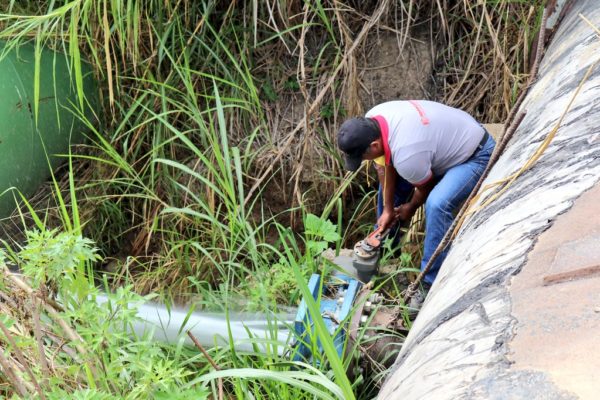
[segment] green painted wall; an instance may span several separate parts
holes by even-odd
[[[9,51],[0,61],[0,217],[6,217],[16,208],[15,197],[19,198],[18,193],[10,188],[16,188],[26,196],[32,195],[36,190],[50,175],[47,153],[53,169],[67,158],[57,156],[68,153],[69,144],[81,143],[85,137],[85,126],[75,115],[79,102],[74,80],[69,73],[69,63],[66,55],[43,49],[40,65],[40,85],[38,122],[36,127],[34,100],[34,76],[35,72],[34,49],[33,45],[22,45],[17,49]],[[84,90],[86,94],[86,115],[91,118],[98,103],[96,85],[89,69],[84,72]],[[0,52],[4,52],[4,43],[0,43]]]

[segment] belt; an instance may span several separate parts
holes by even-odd
[[[472,154],[470,158],[474,157],[485,145],[487,142],[490,136],[490,134],[485,129],[484,134],[478,145]]]

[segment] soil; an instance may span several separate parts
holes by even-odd
[[[364,47],[369,50],[364,56],[364,61],[359,63],[363,68],[359,69],[359,76],[362,83],[361,100],[363,107],[367,110],[376,105],[386,101],[402,99],[431,99],[435,98],[433,79],[433,66],[432,55],[434,51],[427,31],[417,31],[412,33],[412,37],[403,44],[399,35],[393,32],[379,31],[370,36],[369,43]]]

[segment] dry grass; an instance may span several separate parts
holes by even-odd
[[[516,99],[527,83],[531,69],[532,47],[539,27],[543,2],[476,2],[467,0],[454,2],[437,2],[440,28],[438,37],[441,44],[440,61],[444,67],[438,73],[440,88],[440,97],[445,103],[465,110],[483,122],[504,122]]]
[[[64,377],[65,362],[85,363],[96,374],[97,366],[88,359],[86,349],[80,345],[82,340],[69,323],[65,322],[64,317],[58,315],[64,310],[49,298],[43,291],[36,291],[17,275],[11,272],[2,263],[2,284],[0,308],[3,317],[0,321],[0,329],[4,347],[9,349],[0,356],[0,364],[14,391],[24,398],[28,398],[35,392],[42,400],[48,387],[48,380]],[[6,392],[1,387],[0,392]],[[34,375],[32,369],[36,370]]]

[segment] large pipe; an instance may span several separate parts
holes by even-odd
[[[0,217],[5,217],[13,211],[16,205],[15,198],[20,201],[18,194],[8,189],[15,188],[28,198],[50,176],[51,168],[55,168],[61,160],[57,155],[67,153],[70,143],[82,143],[85,126],[75,114],[80,104],[75,81],[67,56],[47,49],[42,49],[39,65],[39,90],[36,121],[35,86],[35,47],[30,44],[23,44],[14,49],[6,49],[6,43],[0,43],[0,94],[0,154]],[[91,111],[97,102],[97,90],[89,68],[83,64],[83,87],[86,116],[91,117]]]
[[[133,325],[133,329],[137,336],[142,336],[148,334],[155,340],[177,345],[183,338],[186,344],[194,345],[187,334],[188,330],[205,348],[211,348],[216,346],[229,347],[231,342],[236,350],[252,352],[257,348],[263,352],[283,354],[288,348],[294,321],[295,312],[283,313],[269,315],[261,314],[233,312],[227,314],[198,311],[192,311],[188,308],[176,307],[167,307],[163,304],[152,302],[147,302],[137,308],[137,320]],[[107,297],[99,294],[96,301],[102,304],[108,301]]]
[[[600,70],[596,64],[599,60],[600,40],[594,27],[600,26],[600,9],[597,1],[580,0],[572,2],[541,62],[538,78],[520,108],[527,113],[511,141],[482,186],[490,185],[518,172],[540,151],[544,151],[535,164],[520,174],[503,193],[468,219],[455,239],[436,280],[379,395],[380,400],[526,398],[575,399],[571,392],[581,390],[583,380],[595,386],[594,398],[598,397],[598,345],[574,347],[563,337],[568,334],[577,339],[597,338],[597,329],[589,326],[599,318],[593,311],[598,298],[598,282],[587,281],[592,291],[583,291],[583,281],[555,286],[543,286],[544,274],[548,274],[561,253],[556,247],[566,242],[567,229],[558,232],[544,260],[542,272],[532,273],[528,259],[543,231],[551,231],[553,221],[572,207],[577,198],[600,182]],[[522,334],[528,330],[533,336],[524,348],[543,345],[542,335],[554,335],[548,346],[529,353],[525,363],[518,368],[514,365],[516,341],[529,339]],[[582,250],[573,250],[558,262],[563,269],[598,250],[597,241]],[[526,298],[528,304],[538,303],[533,319],[517,318],[518,298]],[[595,222],[598,230],[597,197],[587,217],[577,221],[577,225]],[[552,307],[553,299],[565,293],[579,306],[570,309],[562,302]],[[519,293],[514,283],[526,275],[532,277],[529,285]],[[549,358],[534,368],[532,358],[542,356],[544,351]],[[584,372],[575,376],[573,362],[578,364]],[[553,140],[551,134],[559,123],[559,128]],[[567,323],[577,318],[577,327]],[[488,192],[480,203],[492,195]],[[542,144],[551,139],[545,149]],[[591,21],[592,27],[581,16]],[[583,315],[578,311],[584,305]]]

